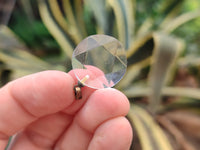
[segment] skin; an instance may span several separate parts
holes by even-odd
[[[4,150],[10,136],[15,135],[8,150],[103,150],[128,150],[132,140],[132,130],[128,121],[124,116],[129,112],[129,102],[125,95],[118,91],[112,88],[96,90],[85,87],[82,88],[83,99],[79,100],[75,100],[73,88],[77,80],[72,72],[67,73],[56,71],[46,71],[34,74],[16,80],[9,83],[0,89],[0,150]]]

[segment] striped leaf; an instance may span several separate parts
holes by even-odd
[[[171,49],[171,53],[174,53],[174,59],[176,58],[183,48],[183,44],[180,40],[176,39],[173,39],[173,37],[170,41],[166,40],[171,38],[170,36],[168,39],[168,35],[163,35],[159,33],[154,33],[147,35],[141,39],[137,39],[134,43],[130,48],[127,53],[128,61],[128,65],[127,72],[125,76],[121,82],[117,86],[119,89],[124,88],[129,86],[137,75],[139,75],[139,74],[144,67],[146,67],[153,63],[149,60],[155,60],[154,55],[157,55],[157,50],[163,52],[164,52],[169,49],[169,52]],[[169,73],[166,78],[167,78],[167,81],[170,80],[170,79],[173,74],[171,72],[170,76]],[[173,47],[173,49],[169,48],[168,49],[168,44],[172,46],[170,47]],[[157,57],[161,58],[164,56],[159,56]],[[171,41],[172,43],[172,44],[170,43]],[[173,58],[172,61],[173,63]],[[153,59],[152,57],[153,55]]]
[[[149,34],[142,39],[138,39],[135,41],[127,52],[128,62],[128,66],[127,71],[124,77],[119,83],[116,87],[119,89],[127,88],[132,82],[139,74],[143,68],[147,67],[150,63],[150,59],[152,55],[154,47],[154,43],[153,39],[152,34]]]
[[[63,7],[64,11],[68,24],[68,25],[70,29],[66,29],[69,30],[71,30],[73,35],[74,35],[77,42],[78,42],[82,41],[80,40],[83,39],[83,35],[82,35],[78,26],[78,24],[76,20],[75,14],[74,14],[72,6],[70,2],[70,0],[62,0],[63,4]]]
[[[163,28],[161,28],[162,31],[168,33],[172,32],[179,27],[184,24],[192,20],[200,17],[200,10],[195,10],[197,11],[193,11],[185,13],[175,18],[166,24],[165,25]]]
[[[151,92],[150,93],[150,106],[151,110],[156,111],[156,110],[160,103],[161,99],[161,94],[162,88],[165,84],[166,83],[166,79],[169,77],[170,71],[175,62],[176,59],[183,47],[179,45],[181,45],[179,41],[169,36],[163,34],[157,33],[154,35],[155,46],[154,51],[152,58],[152,64],[151,69],[149,75],[149,84]]]
[[[75,16],[76,20],[79,31],[81,34],[83,38],[84,36],[84,39],[87,35],[86,25],[84,19],[83,20],[84,16],[83,14],[84,12],[84,5],[82,0],[74,0],[75,5],[74,7],[75,11],[74,9],[75,13],[76,11]]]
[[[12,50],[13,48],[26,50],[25,44],[21,41],[20,42],[18,38],[7,26],[1,25],[0,26],[0,49],[8,49]]]
[[[0,69],[12,70],[12,75],[13,79],[29,74],[34,73],[36,72],[50,69],[65,70],[64,67],[58,65],[56,66],[51,65],[35,56],[30,53],[23,43],[19,42],[19,40],[17,36],[8,28],[4,26],[1,26],[0,29],[0,39],[2,39],[0,45],[0,62],[2,62]],[[14,73],[18,71],[18,75]]]
[[[142,150],[172,150],[172,147],[164,132],[163,131],[155,121],[152,117],[152,116],[148,114],[148,112],[142,108],[136,105],[131,105],[131,107],[128,117],[131,123],[136,130],[138,136],[141,144]]]
[[[104,34],[108,33],[108,29],[109,31],[108,26],[109,28],[108,21],[108,14],[106,8],[106,4],[105,0],[85,0],[85,5],[89,8],[90,8],[95,17],[95,19],[97,20],[99,31],[98,29],[99,33],[98,31],[99,34]]]
[[[54,15],[55,11],[55,9],[53,14],[52,10],[50,6],[51,6],[48,0],[38,0],[38,4],[41,17],[44,23],[52,35],[59,44],[61,47],[63,51],[64,57],[69,56],[67,57],[71,58],[73,51],[73,50],[75,46],[71,36],[63,29],[57,21],[57,20]],[[56,0],[52,0],[54,1]]]
[[[117,25],[119,40],[122,42],[126,49],[128,49],[132,40],[134,28],[134,5],[134,1],[124,0],[108,0],[108,2],[113,9],[114,11]]]
[[[135,41],[134,42],[131,46],[127,52],[128,63],[129,67],[130,65],[134,65],[139,62],[149,58],[152,55],[154,47],[153,35],[151,34],[149,34],[144,37],[140,38]]]
[[[190,55],[183,57],[179,58],[177,64],[178,66],[193,67],[199,67],[200,65],[200,58],[198,56],[194,55]]]
[[[0,15],[1,13],[0,18],[0,25],[4,24],[2,25],[7,25],[8,22],[10,18],[13,8],[15,4],[16,0],[8,0],[4,1],[6,0],[1,0],[0,3]]]
[[[165,88],[164,86],[161,92],[161,95],[164,96],[183,97],[197,100],[200,100],[200,89],[198,88],[182,87],[170,87],[166,86]],[[150,95],[151,93],[151,89],[148,87],[141,86],[137,86],[137,87],[133,85],[128,88],[122,91],[126,94],[125,95],[131,98],[138,97],[145,97]]]
[[[150,58],[148,59],[146,59],[136,64],[132,65],[127,68],[126,74],[125,74],[123,79],[115,86],[116,88],[121,90],[126,89],[132,85],[133,84],[135,85],[137,83],[133,83],[134,80],[141,72],[141,70],[148,66],[150,63]]]
[[[167,24],[170,22],[180,13],[181,9],[181,8],[183,5],[184,0],[174,1],[175,0],[170,0],[170,2],[168,1],[163,1],[164,3],[160,10],[160,13],[166,12],[163,14],[167,14],[166,15],[163,20],[159,26],[159,28],[164,28],[166,25]]]

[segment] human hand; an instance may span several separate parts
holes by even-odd
[[[10,136],[15,135],[8,150],[128,150],[132,140],[132,130],[128,121],[124,116],[129,112],[129,103],[126,97],[120,92],[114,89],[109,88],[107,89],[94,90],[84,86],[82,89],[83,98],[80,100],[75,100],[73,87],[77,81],[72,72],[67,74],[59,71],[47,71],[27,76],[9,83],[0,89],[0,150],[4,150]]]

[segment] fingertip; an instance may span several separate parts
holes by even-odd
[[[74,99],[74,95],[73,91],[74,81],[72,77],[68,74],[60,71],[45,71],[38,73],[24,77],[15,81],[11,83],[9,89],[12,96],[29,111],[34,115],[38,116],[42,116],[47,114],[56,112],[66,107],[72,103]]]
[[[75,75],[73,70],[72,70],[67,73],[73,78],[75,78]]]
[[[4,138],[4,136],[10,136],[14,134],[24,128],[32,122],[36,120],[41,117],[55,113],[61,111],[72,104],[74,100],[74,90],[73,92],[74,80],[70,75],[63,72],[57,71],[45,71],[39,73],[33,74],[16,80],[8,84],[2,88],[0,90],[1,103],[0,108],[0,139]]]
[[[118,118],[114,118],[105,122],[98,127],[95,132],[88,149],[90,150],[95,149],[95,150],[108,149],[112,149],[119,150],[124,149],[122,150],[127,150],[130,148],[133,136],[132,129],[130,124],[128,120],[124,117],[116,117]]]
[[[85,86],[85,87],[82,88],[82,93],[84,96],[85,94],[88,99],[87,101],[86,102],[86,106],[89,102],[91,98],[92,99],[92,103],[97,106],[99,106],[99,110],[102,106],[103,107],[107,108],[110,112],[116,112],[115,110],[119,108],[117,107],[121,107],[118,109],[122,111],[120,112],[123,112],[123,115],[127,115],[129,111],[130,107],[130,105],[129,101],[125,95],[121,92],[113,88],[105,88],[96,90]],[[72,69],[68,74],[72,76],[72,77],[77,84],[78,80],[75,75]],[[119,104],[120,103],[122,104]]]
[[[81,109],[78,113],[76,119],[77,122],[81,127],[90,132],[94,132],[95,128],[105,121],[115,117],[124,116],[125,116],[128,114],[129,108],[129,102],[125,95],[120,92],[117,90],[109,88],[110,89],[104,89],[96,90],[88,99],[86,103]]]
[[[82,107],[90,96],[96,89],[93,89],[89,87],[85,86],[83,87],[81,87],[82,98],[74,101],[72,104],[63,111],[64,112],[71,115],[75,114],[75,113],[81,109],[79,108],[83,108]],[[75,75],[72,69],[69,73],[68,71],[68,73],[73,79],[75,83],[76,86],[78,84],[78,80]]]
[[[6,147],[8,143],[8,140],[1,140],[0,138],[0,150],[4,150]]]
[[[100,89],[96,91],[91,95],[90,99],[94,99],[93,102],[94,103],[100,107],[100,106],[105,107],[109,107],[107,108],[111,111],[109,112],[115,112],[116,109],[121,110],[121,113],[122,111],[123,115],[127,115],[129,111],[130,107],[130,105],[129,101],[125,95],[120,91],[113,88],[106,88],[104,89]]]

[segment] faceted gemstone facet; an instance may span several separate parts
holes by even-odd
[[[72,60],[72,65],[74,72],[76,76],[80,82],[86,76],[89,78],[81,84],[83,84],[89,87],[97,89],[111,87],[113,86],[120,81],[124,74],[125,74],[127,66],[127,60],[125,51],[123,47],[120,42],[116,39],[110,36],[104,35],[92,35],[83,40],[76,48],[73,53]]]

